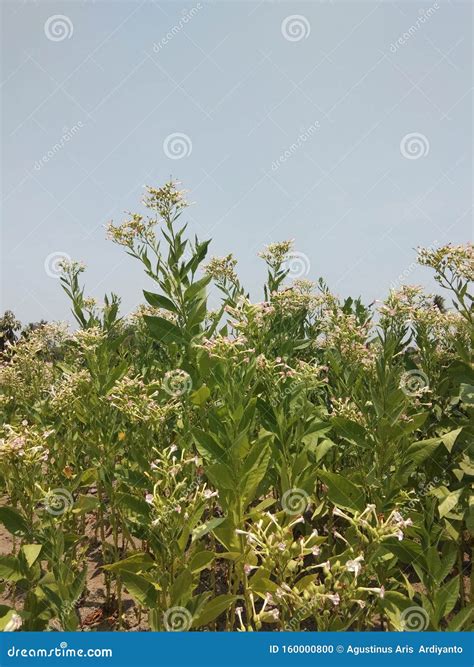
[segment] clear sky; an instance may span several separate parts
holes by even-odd
[[[112,290],[121,295],[125,314],[142,301],[141,288],[148,286],[139,266],[119,248],[105,239],[106,221],[121,222],[125,211],[139,210],[143,184],[161,185],[171,174],[182,181],[195,205],[186,212],[190,230],[202,239],[212,237],[211,255],[235,253],[241,278],[257,299],[266,269],[256,253],[268,242],[294,237],[296,249],[304,253],[307,278],[323,275],[335,293],[379,300],[403,273],[407,282],[435,287],[428,269],[413,267],[416,246],[468,241],[472,235],[472,3],[451,1],[429,2],[266,2],[94,1],[31,2],[3,0],[2,7],[2,309],[11,308],[23,320],[70,319],[68,303],[57,281],[55,258],[64,253],[87,264],[87,293],[98,297]]]

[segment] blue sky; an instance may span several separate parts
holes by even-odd
[[[403,273],[405,281],[435,289],[429,270],[413,266],[415,246],[465,242],[472,238],[472,5],[468,2],[241,2],[139,2],[119,1],[17,2],[2,5],[2,309],[12,308],[22,320],[70,319],[68,304],[55,274],[55,258],[64,253],[87,264],[86,292],[99,298],[111,289],[122,296],[124,314],[142,301],[141,289],[148,286],[139,265],[104,237],[107,221],[121,222],[125,211],[141,210],[142,184],[159,185],[171,176],[181,179],[195,205],[186,214],[190,230],[202,239],[212,237],[211,255],[235,254],[240,277],[257,299],[266,270],[257,253],[268,242],[294,237],[296,249],[305,255],[306,278],[315,279],[322,275],[336,293],[380,300]]]

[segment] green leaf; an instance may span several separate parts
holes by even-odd
[[[2,632],[8,623],[12,618],[13,615],[17,613],[16,610],[5,605],[0,605],[0,632]]]
[[[193,580],[190,570],[187,568],[180,573],[174,581],[170,591],[171,600],[172,606],[185,604],[189,597],[191,596]]]
[[[446,447],[449,452],[451,452],[457,438],[463,429],[463,426],[457,429],[447,433],[441,436],[441,440]]]
[[[87,513],[93,511],[99,507],[100,507],[100,502],[97,497],[80,494],[77,499],[74,505],[72,512],[78,514],[83,513]]]
[[[38,544],[27,544],[22,546],[21,550],[23,553],[27,563],[30,569],[36,561],[42,549],[42,545]]]
[[[184,340],[183,334],[179,328],[175,324],[164,318],[157,316],[151,316],[145,315],[144,319],[147,325],[151,335],[156,341],[166,344],[172,343],[183,344]]]
[[[438,447],[441,442],[441,438],[433,438],[416,442],[409,446],[405,453],[405,457],[408,462],[417,466],[431,456]]]
[[[197,406],[202,407],[207,401],[211,394],[210,390],[206,385],[202,385],[202,386],[191,394],[190,399],[193,404]]]
[[[366,500],[364,490],[359,486],[353,483],[343,476],[338,474],[321,470],[317,470],[317,476],[328,486],[328,498],[337,506],[353,511],[362,512],[366,506]]]
[[[237,485],[236,481],[232,475],[232,471],[226,464],[220,463],[216,463],[207,467],[206,474],[211,483],[218,489],[224,489],[232,491],[235,491]]]
[[[409,540],[398,541],[397,539],[392,538],[383,541],[383,547],[398,557],[401,562],[406,563],[411,563],[418,560],[422,554],[422,550],[419,544]]]
[[[0,521],[11,534],[21,536],[27,534],[29,530],[28,524],[21,514],[15,509],[11,507],[0,507]]]
[[[468,606],[463,609],[457,613],[455,617],[450,621],[447,627],[447,631],[454,632],[461,631],[464,626],[470,619],[474,612],[474,608],[472,606]]]
[[[193,620],[192,627],[196,627],[205,626],[216,619],[219,615],[228,609],[237,598],[237,596],[226,594],[218,596],[205,604],[203,609],[197,618]]]
[[[189,563],[189,569],[193,574],[205,569],[213,562],[215,558],[215,553],[207,551],[202,551],[195,554],[191,559]]]
[[[174,304],[168,297],[154,293],[143,290],[144,297],[150,305],[156,308],[160,308],[176,313],[177,310]]]
[[[451,510],[457,506],[460,497],[464,489],[458,489],[460,490],[453,491],[446,496],[438,506],[439,515],[441,519],[448,514]]]
[[[156,563],[148,553],[138,553],[109,565],[102,566],[104,570],[120,573],[124,571],[133,572],[145,571],[153,567]]]
[[[225,521],[225,517],[217,517],[219,518],[214,518],[203,524],[199,526],[192,531],[192,542],[199,540],[215,528]]]
[[[455,606],[459,596],[459,578],[455,577],[436,592],[435,597],[435,610],[440,619],[448,615]]]
[[[133,514],[137,515],[139,518],[148,522],[150,517],[150,506],[144,499],[127,493],[117,493],[117,504],[129,510]]]
[[[212,277],[206,276],[191,284],[186,290],[184,294],[184,301],[190,301],[202,291],[203,291],[202,297],[206,296],[205,295],[205,288],[209,283]]]
[[[123,571],[121,574],[122,581],[128,590],[131,596],[141,605],[147,607],[152,607],[156,606],[157,600],[157,592],[154,586],[143,576],[127,571]]]
[[[195,441],[197,450],[204,458],[213,460],[214,459],[220,460],[223,457],[224,453],[220,446],[212,435],[194,427],[192,431]]]
[[[469,384],[464,383],[460,385],[460,398],[463,403],[468,406],[474,406],[474,386]]]
[[[20,580],[24,578],[24,574],[22,571],[20,562],[18,558],[14,556],[0,556],[0,578],[15,582]]]
[[[271,449],[267,446],[260,449],[258,445],[254,445],[253,449],[246,459],[242,470],[243,480],[243,490],[242,494],[245,500],[245,506],[249,505],[252,501],[260,483],[265,476],[267,471],[271,453]]]

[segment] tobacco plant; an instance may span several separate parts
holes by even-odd
[[[111,293],[99,305],[82,284],[84,265],[65,262],[61,280],[77,326],[42,323],[22,330],[12,313],[6,313],[0,333],[0,482],[2,489],[0,520],[12,548],[0,556],[0,628],[7,630],[84,629],[91,626],[85,609],[92,599],[93,577],[102,584],[94,602],[106,628],[166,630],[458,630],[471,628],[470,541],[474,518],[471,489],[474,397],[472,288],[474,257],[472,244],[419,250],[419,263],[432,269],[444,296],[406,285],[390,291],[383,303],[364,304],[360,298],[339,298],[320,277],[316,284],[295,273],[292,241],[273,242],[259,254],[268,268],[261,301],[252,301],[240,278],[234,256],[206,258],[210,242],[188,237],[185,193],[172,181],[160,188],[146,187],[143,213],[130,213],[125,223],[108,225],[108,236],[143,266],[147,284],[143,304],[127,316],[120,312],[120,297]],[[216,310],[208,309],[209,290],[215,287],[222,298]]]

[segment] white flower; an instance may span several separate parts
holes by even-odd
[[[316,545],[312,547],[312,553],[314,556],[318,556],[319,555],[321,550],[319,546]]]
[[[352,560],[347,561],[346,564],[346,568],[348,572],[354,572],[354,573],[356,577],[358,576],[360,572],[362,567],[361,563],[364,559],[365,558],[361,555],[356,558]]]
[[[337,594],[331,594],[327,595],[327,598],[335,605],[333,606],[338,606],[340,602],[340,598],[339,594],[335,593]]]
[[[149,504],[152,504],[153,502],[153,494],[149,493],[147,493],[145,497],[145,501]]]
[[[216,491],[213,492],[211,489],[205,489],[203,493],[204,497],[207,499],[209,499],[213,497],[218,496],[218,492]]]

